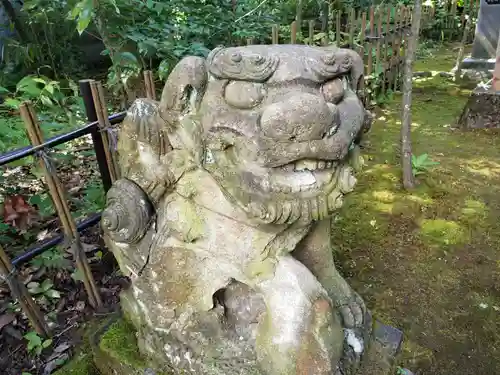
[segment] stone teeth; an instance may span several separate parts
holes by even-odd
[[[305,160],[300,160],[294,163],[294,170],[298,172],[301,171],[312,171],[328,169],[332,168],[332,167],[335,163],[332,161],[323,161],[311,160],[303,159]]]
[[[295,170],[298,171],[308,170],[312,171],[317,169],[318,162],[314,160],[310,160],[304,159],[305,160],[300,160],[295,163]]]

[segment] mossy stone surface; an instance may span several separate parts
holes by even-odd
[[[91,349],[87,346],[84,347],[79,349],[79,353],[67,364],[60,369],[56,371],[53,375],[99,375],[99,373],[94,365]]]
[[[146,358],[141,356],[137,343],[136,330],[132,324],[125,319],[120,318],[109,326],[100,339],[99,344],[94,349],[94,362],[102,375],[142,375],[150,373],[156,375],[170,375],[170,374],[152,369]]]

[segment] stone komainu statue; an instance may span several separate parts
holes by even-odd
[[[159,102],[139,98],[130,108],[120,131],[118,147],[121,177],[108,192],[102,223],[107,243],[115,255],[123,273],[132,279],[131,287],[122,293],[122,308],[137,329],[140,350],[158,365],[169,367],[174,373],[240,375],[356,374],[371,327],[370,319],[363,302],[336,270],[330,245],[331,214],[342,205],[343,196],[352,190],[356,181],[349,163],[350,151],[370,124],[370,118],[357,94],[362,84],[363,63],[359,55],[348,49],[294,45],[257,45],[212,50],[207,59],[186,56],[171,72]]]

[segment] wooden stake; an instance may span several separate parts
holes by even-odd
[[[396,30],[395,41],[393,46],[394,50],[393,49],[394,67],[394,73],[393,92],[397,91],[400,74],[401,55],[400,46],[402,35],[401,23],[402,7],[397,7],[395,11],[395,26]]]
[[[370,39],[368,45],[368,64],[367,71],[368,75],[371,75],[373,70],[373,55],[372,57],[373,44],[372,39],[374,35],[374,8],[373,5],[370,9],[370,36],[369,34]]]
[[[302,0],[297,0],[296,7],[296,15],[295,19],[297,23],[298,27],[299,33],[301,33],[302,27]]]
[[[279,30],[278,25],[273,25],[272,28],[272,44],[279,44]]]
[[[365,75],[366,73],[366,64],[365,47],[366,31],[367,13],[363,11],[362,15],[361,32],[361,39],[360,43],[361,45],[359,49],[359,53],[362,58],[364,62],[365,68]]]
[[[355,9],[353,8],[352,7],[349,16],[349,24],[350,22],[349,29],[349,47],[350,49],[354,49],[354,43],[355,23]]]
[[[49,188],[50,194],[60,218],[67,240],[73,241],[72,251],[78,270],[82,273],[84,285],[88,294],[89,302],[94,308],[102,306],[102,302],[81,243],[79,233],[70,211],[67,201],[65,192],[61,183],[57,176],[47,155],[41,153],[39,161],[42,169],[44,173],[46,182]],[[25,124],[28,136],[33,146],[38,146],[43,144],[43,140],[41,130],[31,102],[25,102],[20,105],[20,114]]]
[[[382,10],[384,8],[380,8],[379,11],[377,22],[377,33],[376,54],[376,66],[375,71],[377,75],[378,75],[380,71],[379,68],[381,61],[380,63],[381,49],[382,28],[383,13]]]
[[[145,86],[146,91],[146,95],[148,99],[156,100],[156,92],[155,88],[153,75],[152,71],[148,70],[143,71]]]
[[[335,27],[336,35],[336,39],[337,47],[343,47],[341,41],[341,15],[342,13],[339,9],[336,13],[336,29]]]
[[[25,286],[18,278],[10,260],[4,249],[0,245],[0,276],[8,285],[13,298],[17,299],[23,311],[29,319],[31,324],[39,336],[49,337],[50,331],[43,315]]]
[[[326,27],[325,25],[324,35],[322,39],[321,43],[323,46],[327,46],[329,44],[330,40],[330,32],[331,28],[330,21],[330,17],[331,8],[330,4],[326,4],[325,11],[324,20]]]
[[[110,138],[108,132],[111,128],[111,124],[109,122],[108,114],[104,99],[104,91],[100,82],[92,81],[90,83],[92,95],[100,129],[102,131],[100,132],[104,145],[105,145],[104,150],[107,163],[109,171],[111,176],[112,182],[116,181],[118,178],[118,173],[111,149],[112,143],[111,145]]]
[[[297,36],[297,25],[296,21],[293,21],[291,25],[291,44],[296,44]]]
[[[308,24],[309,28],[309,38],[308,36],[309,41],[309,45],[314,45],[314,20],[309,20]]]

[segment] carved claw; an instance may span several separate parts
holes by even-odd
[[[366,307],[362,299],[356,292],[352,291],[351,295],[339,301],[335,304],[342,318],[343,322],[345,328],[357,328],[362,327],[364,323],[364,319],[366,312]]]

